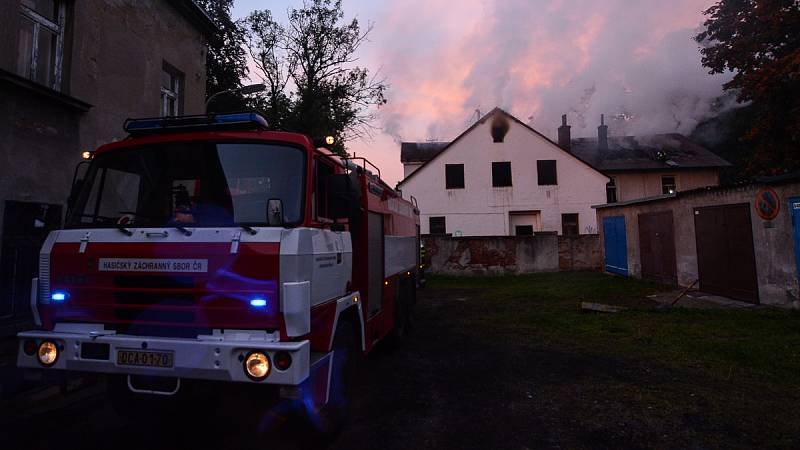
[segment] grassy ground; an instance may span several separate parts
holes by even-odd
[[[655,302],[645,299],[647,295],[667,290],[663,285],[597,273],[596,272],[539,274],[510,277],[452,278],[448,277],[429,277],[428,286],[434,290],[447,291],[449,297],[463,297],[463,307],[468,311],[459,317],[482,334],[500,339],[552,345],[582,351],[658,361],[675,367],[685,367],[703,370],[710,376],[728,381],[743,380],[781,386],[796,392],[800,391],[800,316],[797,312],[769,308],[696,310],[677,308],[665,311],[655,309]],[[627,306],[629,310],[615,314],[579,313],[578,306],[581,301]],[[475,314],[469,314],[469,309],[476,309]]]

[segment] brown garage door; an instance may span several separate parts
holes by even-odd
[[[749,204],[736,204],[701,208],[694,210],[700,290],[758,304],[758,291]]]
[[[675,246],[672,210],[638,215],[642,277],[669,284],[677,284]]]

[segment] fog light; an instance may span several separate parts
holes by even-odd
[[[269,359],[265,353],[254,351],[247,355],[244,362],[244,369],[249,378],[255,381],[260,381],[266,378],[270,370],[270,364]]]
[[[33,356],[36,352],[37,351],[37,347],[35,341],[28,339],[23,342],[23,350],[25,354],[29,356]]]
[[[58,349],[55,343],[51,341],[44,341],[39,345],[37,357],[40,363],[45,366],[51,366],[57,361],[58,355]]]
[[[291,366],[292,360],[290,353],[283,351],[277,352],[274,356],[274,363],[276,368],[283,371],[287,370]]]

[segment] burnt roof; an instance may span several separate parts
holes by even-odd
[[[440,153],[450,142],[401,142],[401,162],[403,163],[426,162]]]
[[[704,147],[678,133],[634,136],[608,137],[608,149],[599,149],[597,138],[580,138],[571,140],[571,152],[576,156],[600,171],[668,170],[729,167],[731,164]]]

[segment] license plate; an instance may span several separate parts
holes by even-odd
[[[131,366],[156,367],[169,368],[173,367],[174,353],[170,351],[152,351],[130,350],[121,349],[117,351],[117,364]]]

